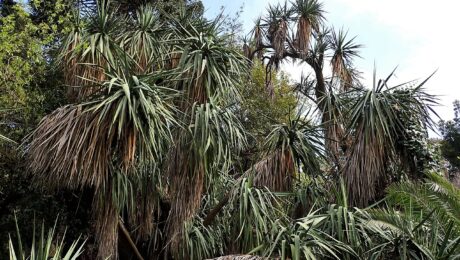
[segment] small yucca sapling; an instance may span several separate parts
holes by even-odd
[[[40,234],[36,234],[35,220],[33,226],[33,239],[30,248],[30,252],[28,252],[22,241],[18,224],[15,217],[17,236],[17,248],[13,243],[11,236],[9,238],[8,249],[9,247],[9,260],[75,260],[80,256],[83,251],[83,247],[86,241],[81,242],[79,238],[71,243],[69,247],[66,247],[64,243],[65,237],[65,231],[60,241],[55,236],[55,230],[57,222],[57,218],[54,226],[50,229],[45,237],[45,228],[43,222],[42,225]],[[36,239],[38,235],[38,242]]]

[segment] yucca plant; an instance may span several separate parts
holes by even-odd
[[[340,256],[346,253],[350,254],[354,256],[355,254],[351,247],[328,234],[326,229],[323,227],[330,219],[317,211],[312,211],[304,217],[296,221],[294,225],[290,224],[284,225],[278,222],[279,227],[274,225],[270,239],[272,243],[264,253],[268,255],[274,256],[274,252],[282,259],[315,259],[320,258],[343,259]]]
[[[124,55],[118,43],[118,38],[126,21],[122,16],[116,15],[116,9],[111,4],[110,0],[97,1],[96,13],[91,15],[87,24],[83,24],[77,12],[75,15],[75,21],[72,30],[65,39],[64,43],[61,47],[58,62],[62,67],[65,74],[65,82],[70,88],[68,93],[70,101],[82,101],[89,95],[98,92],[97,84],[91,84],[91,81],[95,81],[100,82],[106,79],[106,72],[111,70],[120,63],[127,63],[132,61],[125,58],[120,59],[119,55]]]
[[[275,221],[283,221],[287,217],[283,211],[283,207],[281,199],[271,192],[266,188],[260,188],[254,187],[252,179],[243,178],[237,185],[239,185],[233,192],[227,209],[230,215],[229,246],[229,251],[260,253],[261,245],[265,244],[267,247],[267,237]]]
[[[161,42],[167,39],[162,37],[165,36],[164,24],[160,19],[160,11],[149,5],[142,6],[137,10],[134,18],[128,22],[129,25],[135,27],[121,33],[120,47],[124,49],[127,54],[135,61],[135,71],[138,73],[151,73],[162,69],[165,65],[164,54],[168,52],[163,43]]]
[[[292,3],[292,9],[298,16],[296,38],[296,45],[299,50],[301,59],[305,59],[306,58],[308,51],[310,47],[310,42],[313,30],[318,32],[320,27],[324,20],[324,15],[323,4],[315,0],[297,0]]]
[[[137,174],[144,167],[156,162],[162,155],[172,137],[169,129],[177,123],[173,115],[173,108],[168,102],[167,94],[170,90],[150,84],[134,76],[128,77],[118,74],[109,76],[111,80],[102,83],[99,88],[104,89],[104,95],[96,96],[92,100],[82,104],[65,106],[58,109],[43,119],[36,130],[29,137],[30,143],[27,147],[27,154],[36,182],[47,188],[60,187],[80,188],[85,187],[94,187],[98,194],[110,191],[115,173],[121,171],[124,175]],[[102,207],[94,208],[103,212],[100,224],[105,223],[106,219],[111,219],[113,224],[109,229],[113,232],[117,231],[118,210],[112,206],[112,201],[110,196],[104,211]],[[100,228],[101,239],[110,237],[102,234],[108,229]],[[115,235],[111,238],[116,239]]]
[[[374,85],[372,89],[367,89],[358,90],[358,95],[353,96],[347,117],[349,121],[347,134],[352,137],[353,143],[346,156],[346,162],[343,169],[343,175],[349,191],[350,204],[363,206],[378,197],[377,190],[386,187],[390,177],[385,171],[397,152],[395,146],[397,136],[404,132],[403,122],[413,117],[424,124],[429,123],[431,119],[429,114],[435,104],[434,99],[424,91],[423,86],[426,80],[412,88],[406,88],[407,92],[399,91],[405,84],[389,88],[388,83],[393,74],[392,72],[385,80],[375,81],[375,71],[374,74]]]
[[[222,229],[218,226],[204,226],[201,219],[197,217],[191,221],[184,223],[185,227],[185,233],[181,250],[180,259],[207,259],[214,256],[224,254],[224,239]]]
[[[20,232],[16,219],[17,241],[17,245],[15,246],[13,241],[10,236],[8,245],[9,251],[9,259],[12,260],[75,260],[82,254],[85,241],[80,242],[80,238],[74,241],[68,246],[65,245],[65,233],[62,237],[60,241],[56,239],[55,232],[57,221],[57,219],[54,227],[49,229],[48,233],[46,235],[44,224],[42,224],[39,233],[36,233],[35,222],[33,228],[32,242],[30,246],[25,245],[21,238]]]
[[[177,75],[172,81],[175,88],[184,92],[176,101],[181,112],[180,117],[183,127],[175,131],[175,143],[170,152],[167,159],[167,173],[171,184],[172,206],[168,221],[169,237],[172,241],[171,246],[172,250],[177,252],[183,235],[183,222],[190,220],[196,213],[200,206],[205,179],[215,174],[218,167],[227,168],[231,160],[232,150],[241,150],[245,142],[245,136],[240,123],[227,106],[239,99],[238,88],[242,76],[246,71],[246,62],[243,56],[225,45],[225,41],[217,35],[218,29],[217,20],[197,27],[193,22],[177,28],[178,39],[175,43],[176,52],[180,54],[180,59],[174,71]]]
[[[356,81],[357,76],[353,68],[354,67],[352,63],[354,58],[359,57],[358,50],[362,48],[362,45],[354,43],[354,38],[350,39],[347,39],[347,33],[342,29],[337,32],[335,30],[331,30],[330,41],[330,45],[334,52],[332,58],[331,58],[332,76],[336,76],[341,82],[342,89],[346,91],[352,87]]]
[[[319,162],[323,155],[322,146],[320,139],[320,133],[317,128],[312,125],[312,122],[299,114],[296,119],[290,121],[289,125],[275,125],[273,129],[266,138],[264,148],[265,154],[262,160],[255,164],[249,171],[253,171],[254,175],[254,182],[256,186],[264,186],[273,191],[291,191],[296,175],[303,171],[304,174],[316,175],[320,170]]]

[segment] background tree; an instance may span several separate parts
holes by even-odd
[[[445,121],[441,121],[439,125],[440,125],[440,129],[443,139],[441,143],[441,148],[443,156],[448,160],[452,167],[459,170],[460,164],[460,102],[455,100],[454,105],[454,109],[455,115],[453,120]]]
[[[459,180],[459,176],[458,172],[460,168],[460,103],[458,100],[454,102],[454,113],[455,115],[453,120],[445,121],[441,120],[439,124],[439,128],[441,132],[443,138],[441,142],[441,152],[444,157],[448,161],[450,165],[449,172],[449,177],[455,182],[457,186],[460,185]]]

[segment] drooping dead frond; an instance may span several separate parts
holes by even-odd
[[[66,106],[56,110],[42,120],[37,128],[30,137],[31,141],[27,154],[30,161],[30,166],[35,175],[35,179],[46,187],[50,187],[69,186],[73,188],[86,185],[99,187],[107,178],[109,174],[110,150],[107,149],[110,145],[109,141],[113,135],[107,136],[106,130],[110,125],[97,124],[97,115],[93,113],[84,113],[82,106]]]
[[[256,22],[256,24],[254,28],[254,36],[255,48],[258,49],[263,45],[263,32],[261,24],[261,18],[259,17]]]
[[[254,186],[259,187],[267,187],[271,191],[277,191],[281,192],[290,191],[292,187],[295,171],[295,165],[294,160],[292,154],[289,150],[277,150],[260,161],[253,166],[247,172],[254,175]]]
[[[388,180],[388,176],[385,174],[387,169],[386,168],[390,159],[390,151],[388,148],[387,140],[377,138],[377,132],[370,135],[365,134],[364,126],[361,126],[356,133],[355,140],[350,151],[343,171],[345,183],[348,188],[348,197],[351,204],[356,206],[363,207],[367,206],[369,202],[374,200],[377,195],[382,195],[382,193]]]
[[[69,105],[56,110],[41,121],[36,129],[28,138],[30,144],[27,150],[27,156],[30,161],[30,166],[38,182],[45,187],[54,187],[61,186],[75,188],[90,186],[97,189],[106,183],[110,175],[110,167],[120,168],[127,173],[134,169],[136,164],[140,162],[145,165],[156,160],[160,155],[164,146],[171,138],[169,127],[176,122],[172,116],[172,108],[160,95],[158,91],[135,78],[128,82],[117,77],[102,86],[110,91],[110,94],[85,105]]]
[[[337,77],[343,78],[343,77],[346,73],[345,63],[342,56],[340,52],[336,52],[332,59],[331,60],[332,68],[332,72],[334,76],[339,76]]]
[[[172,194],[171,209],[168,218],[167,234],[169,242],[169,248],[172,254],[178,254],[184,237],[185,227],[186,222],[191,220],[199,208],[201,204],[202,195],[204,183],[205,173],[204,165],[199,162],[195,162],[192,154],[182,152],[183,147],[177,146],[173,155],[173,157],[168,160],[176,160],[175,169],[168,169],[170,178],[171,185],[170,189]]]
[[[297,21],[296,44],[301,58],[305,59],[306,56],[309,49],[312,31],[315,30],[317,33],[324,19],[323,12],[324,14],[323,4],[315,0],[297,0],[293,2],[293,10],[297,15],[298,19]]]
[[[303,17],[300,17],[297,26],[297,38],[296,38],[299,51],[302,59],[305,59],[309,48],[311,34],[312,32],[312,26],[309,20]]]
[[[257,52],[257,57],[259,60],[262,59],[263,54],[263,50],[261,50],[263,43],[263,37],[264,37],[263,33],[264,33],[261,23],[262,19],[260,17],[256,20],[256,24],[253,30],[254,30],[254,37],[255,49]]]
[[[360,57],[358,51],[362,46],[353,42],[354,38],[347,40],[347,32],[340,30],[338,33],[333,30],[329,40],[331,46],[334,51],[334,53],[331,60],[332,74],[333,77],[337,77],[341,82],[341,87],[343,90],[347,90],[354,84],[354,80],[357,78],[355,69],[353,67],[353,58]]]
[[[171,204],[171,210],[168,219],[168,237],[170,241],[170,246],[171,252],[178,252],[184,233],[184,224],[192,219],[201,205],[202,195],[204,187],[205,178],[216,174],[216,167],[223,171],[229,167],[228,163],[232,161],[231,152],[234,149],[238,151],[244,147],[245,139],[241,125],[231,111],[219,108],[210,103],[200,104],[196,104],[192,109],[190,118],[190,122],[186,128],[190,131],[182,129],[177,133],[176,143],[167,159],[167,173],[170,184]]]
[[[168,67],[170,69],[175,69],[178,65],[181,58],[181,57],[180,53],[174,52],[170,54],[169,62]]]
[[[243,53],[246,58],[250,59],[251,57],[251,49],[249,45],[245,42],[243,45]]]
[[[133,201],[134,205],[130,207],[128,205],[128,220],[130,225],[135,230],[136,238],[141,241],[147,241],[151,236],[155,237],[157,230],[157,223],[159,220],[161,214],[160,199],[158,188],[158,180],[154,178],[155,173],[145,178],[141,178],[136,184],[137,188],[134,195]],[[159,171],[156,169],[149,169],[146,171]]]
[[[287,38],[288,26],[287,21],[284,19],[280,19],[276,30],[274,34],[273,40],[272,44],[277,58],[282,59],[284,54],[285,47],[285,43]]]

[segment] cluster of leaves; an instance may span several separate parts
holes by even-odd
[[[27,245],[22,241],[20,231],[16,220],[17,238],[17,248],[10,237],[8,245],[9,249],[9,260],[24,260],[28,259],[33,260],[45,260],[49,259],[56,260],[69,260],[77,259],[82,254],[84,242],[82,244],[78,239],[66,248],[64,243],[65,239],[65,233],[62,237],[60,241],[56,241],[55,231],[57,222],[56,222],[54,227],[49,230],[45,237],[45,228],[43,223],[41,227],[41,232],[36,233],[35,220],[33,224],[32,241],[30,245]]]
[[[239,113],[242,122],[246,130],[254,136],[261,138],[267,135],[271,129],[271,125],[284,123],[287,124],[296,116],[297,108],[297,96],[288,80],[286,76],[282,74],[278,75],[272,71],[273,82],[274,88],[273,93],[269,93],[266,88],[265,83],[265,67],[259,62],[255,62],[252,66],[252,71],[246,84],[244,84],[241,90],[243,100],[241,110]]]
[[[453,120],[447,121],[440,121],[440,129],[443,139],[441,143],[441,150],[443,155],[454,169],[453,170],[455,171],[460,168],[460,102],[455,100],[454,104],[454,108],[455,116]]]
[[[194,232],[200,229],[213,232],[209,233],[202,232],[195,239],[190,237],[188,243],[195,245],[195,255],[210,257],[222,254],[222,248],[216,249],[215,242],[225,245],[224,252],[239,252],[268,257],[277,257],[283,259],[455,259],[460,256],[460,246],[458,214],[459,190],[441,176],[429,173],[425,182],[411,182],[407,181],[391,185],[388,190],[388,194],[384,201],[379,204],[363,209],[348,207],[347,191],[342,181],[342,187],[334,193],[337,203],[319,202],[309,210],[304,212],[300,218],[292,218],[289,214],[294,208],[290,201],[297,199],[295,193],[274,193],[265,188],[254,187],[251,179],[243,179],[238,183],[239,187],[234,190],[229,203],[213,225],[206,227],[197,224]]]
[[[43,101],[43,96],[34,89],[34,84],[43,79],[45,64],[42,48],[43,42],[34,36],[40,32],[38,26],[33,23],[24,9],[19,4],[12,7],[11,14],[0,18],[0,42],[2,43],[0,49],[0,84],[2,87],[0,93],[0,102],[3,126],[4,133],[12,131],[10,137],[14,139],[21,137],[20,133],[15,135],[13,129],[19,127],[18,124],[26,124],[33,118],[37,118],[36,109],[31,104],[37,102]]]

